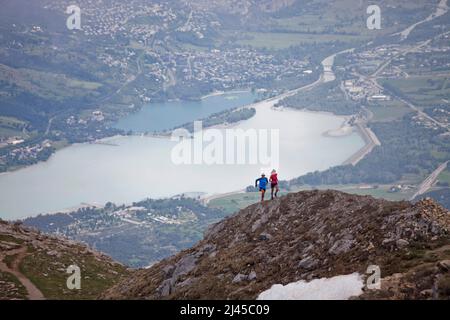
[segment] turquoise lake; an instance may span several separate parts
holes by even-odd
[[[171,129],[187,122],[191,122],[195,120],[205,118],[212,114],[229,109],[253,103],[258,95],[249,91],[242,91],[238,92],[233,92],[217,95],[212,95],[198,101],[174,101],[159,103],[149,103],[136,113],[131,114],[123,119],[119,120],[115,127],[125,130],[131,130],[134,132],[150,132]]]
[[[177,164],[173,161],[172,152],[177,143],[169,139],[138,135],[113,137],[103,140],[108,144],[76,144],[58,151],[47,161],[13,172],[0,174],[0,217],[4,219],[17,219],[42,213],[57,212],[85,204],[94,205],[102,205],[109,201],[119,204],[124,203],[128,204],[148,197],[153,198],[168,197],[182,193],[195,192],[214,194],[230,192],[244,189],[247,185],[252,185],[261,172],[261,164]],[[315,170],[322,170],[340,164],[365,145],[363,139],[355,132],[343,137],[329,137],[323,134],[328,130],[340,128],[345,118],[328,114],[307,112],[291,109],[278,110],[273,108],[271,103],[265,101],[254,105],[257,114],[250,119],[235,124],[229,129],[252,130],[279,130],[279,178],[283,180],[290,179]],[[229,108],[252,103],[255,97],[248,93],[244,94],[229,93],[225,95],[210,97],[200,102],[171,102],[147,107],[123,120],[117,125],[136,131],[148,131],[166,129]]]

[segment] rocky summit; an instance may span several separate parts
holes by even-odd
[[[450,242],[449,238],[450,212],[428,199],[416,203],[388,201],[334,191],[304,191],[290,194],[275,200],[252,205],[210,227],[205,234],[205,238],[192,248],[160,262],[147,269],[137,271],[102,294],[103,299],[256,299],[259,294],[277,284],[285,285],[302,280],[308,282],[317,279],[357,273],[366,281],[369,276],[366,272],[369,266],[377,265],[381,272],[381,287],[374,290],[365,286],[357,299],[440,299],[450,297]]]

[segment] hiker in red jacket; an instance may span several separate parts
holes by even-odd
[[[278,192],[279,190],[277,173],[275,169],[273,169],[271,173],[270,180],[269,178],[271,185],[271,198],[273,201],[274,196],[277,197]],[[275,194],[274,195],[274,190],[275,190]]]

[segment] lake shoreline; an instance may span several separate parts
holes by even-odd
[[[302,109],[297,108],[275,107],[276,104],[284,98],[293,94],[296,94],[304,90],[308,90],[325,82],[322,74],[317,80],[312,83],[296,89],[288,91],[276,96],[252,103],[247,102],[236,108],[238,109],[245,108],[255,108],[257,112],[261,108],[267,108],[283,112],[283,110],[295,111],[303,113],[328,115],[328,116],[332,115],[334,117],[339,118],[344,120],[341,126],[345,124],[347,119],[346,116],[337,115],[332,112]],[[118,134],[93,141],[87,142],[77,143],[66,146],[57,151],[65,150],[65,147],[76,145],[83,145],[92,144],[103,145],[106,147],[110,147],[116,144],[115,141],[111,142],[111,140],[129,137],[156,137],[165,139],[170,138],[171,131],[165,133],[151,134],[147,135],[143,134],[133,134],[129,135],[123,134]],[[97,200],[87,197],[85,201],[80,202],[80,206],[74,205],[70,205],[65,209],[61,205],[62,210],[50,210],[48,211],[42,207],[42,212],[49,212],[53,213],[64,212],[73,212],[77,207],[96,206],[89,203],[96,203],[96,204],[104,202],[104,200]],[[252,119],[253,117],[230,124],[224,123],[213,126],[217,128],[221,127],[223,128],[234,127]],[[222,189],[218,188],[218,190],[209,190],[208,196],[211,196],[215,194],[219,197],[224,193]],[[121,203],[124,197],[113,198],[112,194],[110,200]],[[140,199],[145,192],[138,192],[135,197]],[[148,196],[154,198],[169,197],[171,196],[159,196],[157,192],[154,196]],[[56,152],[55,152],[44,162],[47,162],[55,156]],[[367,147],[367,141],[363,138],[359,145],[364,141],[365,145],[363,148]],[[233,186],[230,184],[231,188],[235,190],[241,186],[237,185]],[[360,152],[361,148],[351,156],[353,157]],[[25,216],[34,216],[37,214],[29,212],[31,213]],[[319,117],[317,121],[322,123],[322,118]],[[330,163],[331,167],[339,165]],[[267,114],[269,120],[273,116]],[[263,119],[266,119],[264,114],[258,116],[263,116]],[[322,134],[326,132],[326,126]],[[26,215],[19,215],[20,218]],[[222,95],[227,93],[220,94],[216,93],[218,95]],[[24,168],[32,167],[33,166],[27,166]],[[37,211],[38,207],[33,210]],[[291,127],[293,131],[295,127]],[[313,169],[311,167],[307,170]],[[280,116],[274,116],[277,118]],[[248,124],[251,126],[254,124]],[[146,190],[145,188],[141,190]],[[8,172],[4,174],[10,173]]]
[[[140,135],[116,135],[90,143],[79,143],[77,147],[57,154],[55,158],[50,158],[50,163],[21,172],[17,176],[5,177],[0,181],[5,191],[9,185],[15,186],[3,195],[2,211],[6,219],[12,220],[47,213],[64,213],[76,211],[80,207],[98,206],[109,201],[121,204],[147,198],[166,198],[193,190],[205,192],[210,196],[218,197],[222,194],[243,188],[253,181],[255,172],[259,172],[260,167],[237,166],[231,170],[229,166],[213,169],[207,166],[183,168],[177,171],[178,178],[193,183],[186,186],[174,184],[171,178],[161,189],[152,190],[150,182],[157,177],[164,179],[177,168],[170,163],[171,147],[177,142],[163,141],[169,139],[154,139]],[[338,127],[342,121],[329,113],[317,116],[318,112],[288,108],[273,108],[273,100],[250,105],[257,110],[256,117],[245,121],[240,126],[236,123],[231,124],[243,130],[260,129],[287,128],[281,131],[282,156],[285,160],[283,170],[285,178],[291,179],[313,170],[321,170],[337,165],[365,143],[355,135],[349,140],[353,142],[347,145],[345,140],[334,142],[330,139],[325,139],[322,134],[326,130]],[[343,148],[336,150],[336,154],[339,158],[324,156],[315,142],[324,144],[330,147],[342,144]],[[30,198],[20,206],[16,206],[14,199],[21,194],[29,194]],[[215,180],[230,182],[218,185],[202,180],[207,177],[211,182],[213,176]],[[50,193],[39,188],[40,182],[49,186]],[[302,152],[310,154],[309,159],[302,159]],[[102,187],[106,178],[110,187]],[[317,156],[325,162],[315,162]],[[229,179],[234,173],[238,179]],[[300,150],[293,154],[290,150]],[[161,167],[161,171],[154,170]],[[172,171],[166,171],[170,167]]]
[[[325,58],[321,63],[323,70],[318,79],[311,83],[295,89],[289,90],[276,96],[265,99],[252,104],[239,107],[240,108],[247,108],[257,104],[267,102],[265,103],[271,102],[275,105],[284,98],[302,91],[303,90],[308,90],[313,87],[329,81],[335,76],[332,70],[334,62],[334,58],[338,55],[345,52],[353,50],[354,49],[348,49],[335,53]],[[45,160],[29,165],[18,166],[11,170],[9,169],[1,173],[0,174],[6,174],[16,172],[33,166],[40,163],[48,162],[54,155],[57,152],[73,145],[89,143],[100,143],[106,139],[108,139],[120,136],[129,136],[131,135],[118,134],[106,137],[92,141],[88,141],[77,143],[68,144],[62,147],[57,149]],[[200,100],[206,99],[208,97],[218,96],[230,93],[250,92],[252,90],[241,90],[237,89],[228,92],[216,91],[201,97]],[[157,132],[155,137],[165,137],[166,133]],[[321,113],[324,111],[310,111],[313,112]],[[131,136],[137,135],[138,136],[143,133],[133,134]],[[147,136],[154,136],[150,132]],[[121,131],[126,132],[126,129]],[[172,132],[171,130],[168,134]]]
[[[202,100],[212,97],[225,95],[232,94],[246,93],[251,92],[251,89],[235,89],[237,90],[225,91],[215,91],[211,93],[205,95],[199,98]],[[178,100],[181,101],[183,100]]]
[[[347,136],[356,130],[366,144],[342,163],[345,164],[357,157],[361,152],[361,150],[370,148],[374,141],[366,138],[372,135],[368,134],[362,129],[357,126],[346,126],[348,119],[353,115],[339,115],[329,111],[312,110],[305,108],[285,107],[274,107],[280,99],[281,100],[280,96],[284,96],[290,92],[274,97],[268,98],[263,100],[235,108],[237,110],[247,108],[254,108],[257,110],[258,108],[270,105],[271,108],[282,110],[284,108],[295,111],[312,114],[327,115],[342,118],[344,123],[338,128],[329,130],[323,133],[324,136],[331,138],[339,138]],[[47,162],[58,152],[72,146],[91,144],[104,145],[107,147],[111,146],[110,140],[132,136],[137,137],[147,137],[165,139],[170,139],[173,130],[165,131],[153,133],[143,133],[121,134],[117,134],[92,141],[83,142],[68,144],[58,149],[46,160],[30,165],[20,167],[0,173],[0,176],[19,171],[39,164]],[[227,123],[217,124],[206,128],[210,129],[225,129],[232,128],[254,117],[253,115],[251,118],[231,123]],[[221,94],[217,93],[217,95],[222,95],[231,93],[246,92],[249,91],[231,91]],[[304,87],[293,89],[297,91]],[[333,131],[338,134],[329,134]],[[364,156],[369,153],[367,151]],[[310,85],[305,86],[309,87]]]
[[[358,162],[364,159],[376,146],[382,145],[378,138],[373,131],[364,124],[358,124],[355,126],[359,135],[361,136],[365,143],[365,145],[359,150],[342,163],[342,165],[351,165],[355,166]]]

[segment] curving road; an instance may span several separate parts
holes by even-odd
[[[416,23],[415,23],[404,30],[393,35],[400,35],[402,41],[408,38],[409,34],[419,25],[432,20],[445,14],[449,9],[448,4],[448,0],[440,0],[436,8],[436,11],[428,16],[428,17]]]

